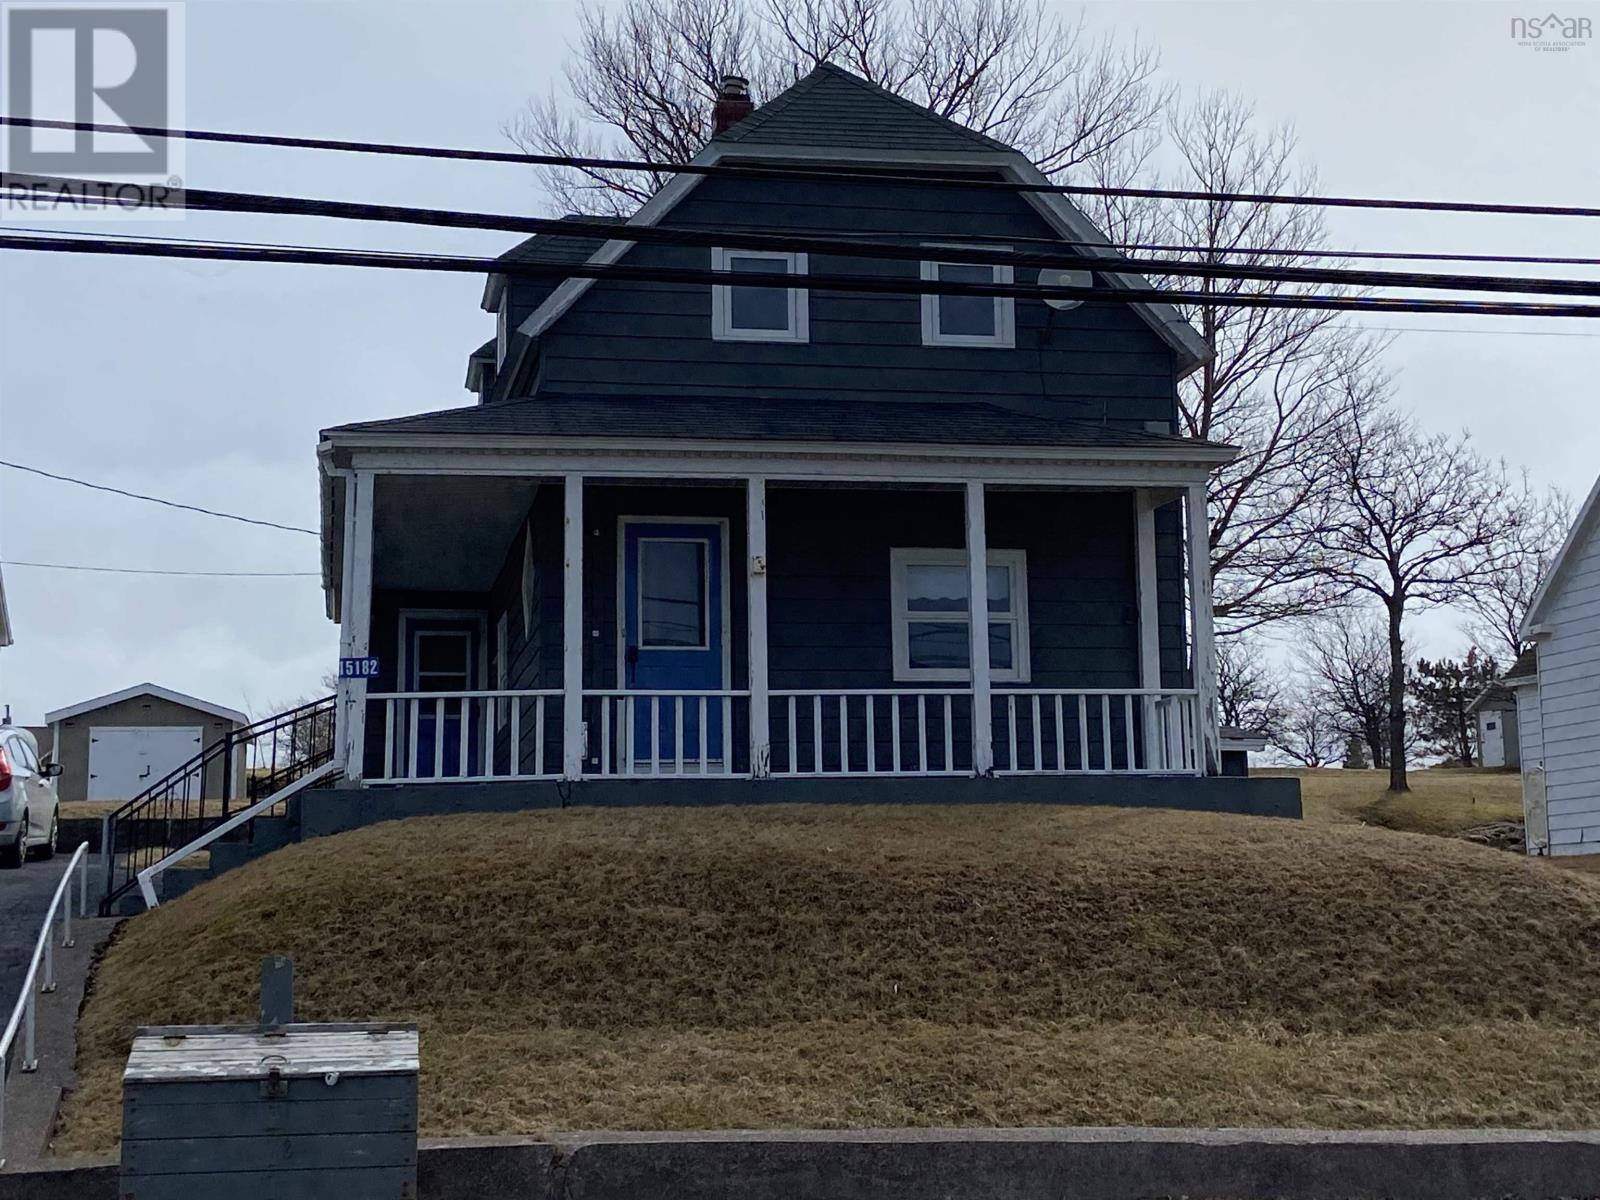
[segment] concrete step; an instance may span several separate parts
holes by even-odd
[[[208,868],[176,866],[163,873],[159,882],[159,895],[162,902],[168,902],[180,896],[213,877],[212,871]]]

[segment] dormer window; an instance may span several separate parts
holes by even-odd
[[[1011,297],[943,294],[924,294],[921,298],[923,344],[928,346],[1011,347],[1015,345],[1014,302]],[[923,261],[921,279],[954,283],[1013,283],[1013,268],[1009,265],[993,265]]]
[[[502,295],[497,310],[495,367],[503,366],[508,352],[509,330],[509,288]]]
[[[761,286],[744,286],[734,283],[712,287],[713,338],[719,340],[805,342],[809,339],[808,293],[805,288],[780,288]],[[713,271],[741,274],[804,276],[807,272],[807,255],[803,253],[782,253],[715,248],[712,252]]]

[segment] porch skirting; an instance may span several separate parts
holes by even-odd
[[[1088,776],[812,778],[769,780],[707,778],[690,782],[668,778],[588,779],[575,782],[415,783],[326,790],[301,807],[302,837],[330,835],[386,820],[476,812],[508,812],[562,807],[697,806],[791,803],[832,804],[1039,804],[1172,809],[1300,819],[1300,782],[1294,778],[1109,775]]]

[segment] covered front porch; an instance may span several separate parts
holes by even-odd
[[[395,449],[334,460],[327,518],[339,532],[337,607],[345,659],[376,659],[370,675],[340,679],[339,740],[347,781],[364,787],[654,780],[680,787],[694,782],[1048,775],[1192,777],[1218,773],[1204,505],[1207,462],[1153,463],[1130,455],[1061,460],[891,463],[851,457],[728,461],[736,456],[419,453]]]

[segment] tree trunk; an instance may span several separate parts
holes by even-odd
[[[1364,724],[1364,739],[1367,745],[1371,764],[1374,769],[1386,769],[1389,763],[1387,720],[1380,714],[1374,713]]]
[[[1401,630],[1404,607],[1404,597],[1398,593],[1385,601],[1388,612],[1388,635],[1390,658],[1388,740],[1390,781],[1389,790],[1393,792],[1409,792],[1406,768],[1405,737],[1405,659]]]

